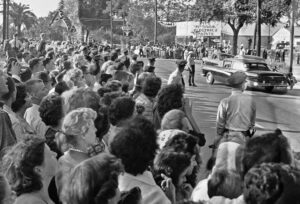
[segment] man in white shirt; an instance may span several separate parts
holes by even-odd
[[[21,49],[22,47],[22,42],[18,39],[18,35],[17,33],[13,35],[13,39],[9,42],[12,49],[14,49],[17,54]]]
[[[185,89],[185,85],[184,80],[182,74],[184,70],[187,63],[187,61],[185,60],[180,60],[176,62],[177,66],[177,68],[174,72],[173,71],[169,77],[168,82],[168,84],[178,84],[182,86],[183,90]]]
[[[42,80],[36,79],[32,79],[26,82],[26,88],[28,92],[32,97],[32,103],[33,103],[32,107],[28,108],[24,114],[24,118],[37,134],[39,136],[44,137],[46,132],[48,128],[42,121],[40,117],[39,106],[42,99],[47,95],[49,91],[45,86]]]

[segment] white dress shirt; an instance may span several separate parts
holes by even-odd
[[[28,123],[33,129],[37,134],[39,136],[45,137],[45,134],[48,128],[41,119],[39,110],[38,110],[40,106],[35,104],[33,104],[32,107],[28,108],[25,113],[24,116],[25,119]]]

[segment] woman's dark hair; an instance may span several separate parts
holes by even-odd
[[[49,51],[46,55],[46,59],[48,59],[53,60],[55,56],[55,55],[54,51]],[[45,65],[44,64],[44,66],[45,66]]]
[[[123,70],[123,69],[125,65],[123,62],[120,62],[116,64],[116,71],[118,71]]]
[[[43,72],[39,72],[37,78],[42,80],[45,85],[47,83],[51,80],[47,71],[41,71]]]
[[[156,97],[157,94],[161,87],[162,83],[161,79],[159,77],[151,76],[145,79],[144,83],[142,83],[142,91],[146,96],[151,97]]]
[[[157,109],[159,114],[161,118],[165,115],[164,114],[173,109],[180,109],[183,105],[182,101],[183,95],[183,93],[181,85],[177,84],[169,84],[171,85],[167,85],[160,90],[158,94]]]
[[[188,153],[191,157],[195,155],[195,160],[197,164],[193,169],[191,174],[186,176],[187,182],[187,183],[191,184],[192,187],[195,187],[197,184],[197,179],[199,172],[200,166],[202,161],[200,155],[199,149],[197,147],[198,142],[198,138],[195,137],[189,134],[183,132],[179,132],[167,141],[164,147],[165,148],[172,149],[177,152],[183,152]]]
[[[2,94],[2,98],[1,96],[2,100],[6,101],[10,99],[13,95],[13,94],[16,90],[15,84],[13,79],[11,77],[7,77],[7,84],[9,92],[3,95]]]
[[[244,188],[243,193],[244,199],[246,203],[258,203],[271,204],[276,203],[283,193],[283,189],[284,187],[281,180],[282,180],[280,171],[287,171],[288,174],[292,174],[291,169],[289,166],[281,164],[269,163],[264,163],[250,169],[245,176],[244,181]],[[291,198],[293,201],[293,196],[291,193]],[[296,202],[290,202],[293,203],[298,203]],[[286,202],[281,202],[284,203]]]
[[[87,204],[107,204],[109,199],[113,198],[116,194],[116,191],[118,187],[118,176],[123,170],[121,162],[114,156],[107,153],[102,153],[90,159],[84,161],[78,165],[72,170],[64,189],[63,188],[62,199],[65,203],[80,204],[86,203]]]
[[[64,92],[68,90],[69,90],[69,88],[66,82],[64,81],[60,81],[62,82],[58,82],[55,86],[55,92],[59,95],[60,95]]]
[[[65,60],[67,61],[64,61],[62,65],[62,69],[68,71],[68,70],[72,69],[72,65],[71,61]]]
[[[34,167],[43,165],[44,160],[44,156],[45,140],[41,136],[29,135],[30,136],[25,136],[23,140],[19,142],[15,145],[7,152],[3,158],[3,166],[6,178],[7,178],[10,185],[13,191],[15,191],[17,196],[27,193],[29,193],[41,190],[43,186],[41,176],[34,171]]]
[[[121,121],[125,119],[129,119],[133,114],[135,109],[135,101],[130,97],[119,97],[112,101],[111,105],[109,107],[109,120],[112,125],[117,125],[119,121]]]
[[[41,119],[47,126],[56,127],[59,125],[60,120],[64,117],[63,108],[63,100],[61,96],[55,94],[51,94],[45,97],[44,97],[40,104],[39,110]]]
[[[104,87],[100,87],[97,91],[98,94],[101,98],[104,97],[104,94],[112,92],[110,88]]]
[[[213,173],[211,177],[208,181],[208,195],[210,198],[216,196],[222,196],[226,198],[233,199],[238,197],[242,194],[243,190],[243,183],[239,173],[233,171],[229,171],[225,169],[218,169]]]
[[[171,148],[165,148],[160,151],[155,158],[154,163],[154,174],[157,182],[160,184],[160,180],[156,179],[159,178],[161,174],[165,174],[166,176],[171,178],[173,183],[177,189],[179,187],[178,184],[180,174],[190,166],[191,162],[191,155],[187,153],[183,152],[178,152]]]
[[[173,148],[175,152],[176,151],[182,151],[190,154],[191,156],[197,154],[196,147],[198,141],[197,138],[193,136],[183,132],[178,132],[178,133],[168,140],[165,145],[164,148]]]
[[[25,100],[27,96],[26,86],[22,84],[20,84],[16,86],[16,92],[17,90],[16,99],[12,104],[11,107],[14,112],[16,112],[20,110],[26,103],[26,100]]]
[[[112,79],[112,75],[110,74],[106,74],[104,73],[100,75],[100,82],[99,80],[100,85],[103,85],[103,83],[107,83],[107,82],[111,77]]]
[[[147,170],[148,166],[152,166],[153,160],[156,154],[158,148],[157,139],[157,135],[153,125],[151,122],[143,117],[136,117],[130,121],[116,135],[110,146],[110,152],[115,155],[122,160],[124,167],[126,172],[135,176],[142,173]]]
[[[51,59],[49,58],[45,58],[42,62],[44,67],[51,62]]]
[[[289,143],[286,137],[282,135],[281,130],[277,129],[274,133],[270,133],[264,134],[258,137],[254,137],[249,140],[246,144],[244,151],[242,160],[243,166],[243,176],[247,173],[249,169],[256,165],[263,163],[278,163],[291,164],[292,162],[291,148]]]

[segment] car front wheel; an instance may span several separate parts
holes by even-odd
[[[215,80],[213,74],[210,72],[208,72],[206,76],[206,81],[207,83],[212,85],[213,84]]]

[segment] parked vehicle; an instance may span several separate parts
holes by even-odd
[[[228,58],[232,58],[235,56],[228,54],[224,53],[220,53],[216,54],[214,52],[211,56],[203,58],[203,63],[207,65],[211,65],[222,66],[223,64],[223,60]]]
[[[222,66],[210,65],[205,64],[202,68],[202,75],[206,77],[206,82],[209,84],[214,84],[215,80],[223,83],[228,84],[228,79],[231,75],[233,73],[237,71],[244,71],[247,76],[247,88],[262,88],[271,93],[274,88],[279,89],[286,92],[289,85],[286,75],[282,73],[272,71],[268,66],[266,62],[262,59],[258,59],[251,57],[244,56],[242,57],[228,58],[224,60]]]

